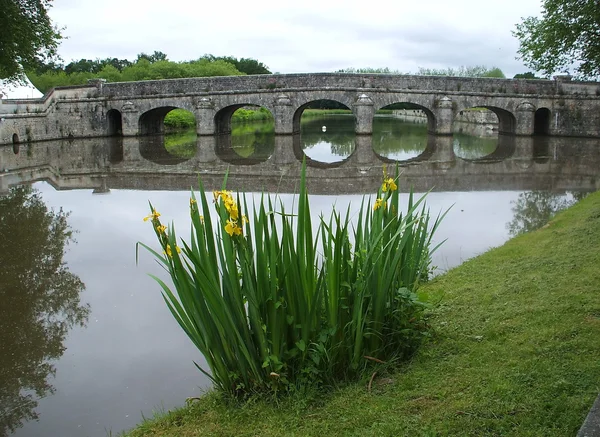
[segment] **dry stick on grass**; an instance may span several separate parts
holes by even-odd
[[[368,392],[371,393],[372,385],[374,379],[377,374],[377,372],[374,372],[371,377],[368,386]]]

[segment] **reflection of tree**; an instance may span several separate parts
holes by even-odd
[[[72,233],[67,223],[67,213],[48,210],[38,193],[30,187],[16,187],[0,199],[0,436],[4,436],[18,428],[26,421],[38,418],[34,410],[38,399],[52,392],[53,388],[47,380],[49,375],[54,375],[56,369],[51,362],[59,358],[64,351],[63,341],[69,329],[77,324],[83,326],[87,320],[89,308],[80,304],[80,293],[85,287],[78,277],[69,272],[62,260],[66,244],[72,239]]]
[[[507,224],[507,228],[510,234],[514,236],[532,231],[540,228],[549,222],[552,217],[559,211],[566,208],[582,197],[580,192],[573,196],[574,200],[570,200],[565,194],[557,194],[544,191],[532,191],[520,194],[518,200],[513,202],[513,206],[512,210],[514,214],[512,221]]]

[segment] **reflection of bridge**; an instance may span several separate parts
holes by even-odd
[[[174,108],[190,110],[196,117],[198,135],[227,134],[231,128],[231,116],[239,108],[250,105],[264,107],[273,114],[276,134],[299,133],[301,112],[316,100],[333,100],[351,109],[355,117],[356,134],[371,134],[374,113],[381,108],[398,103],[406,103],[426,113],[430,134],[451,135],[453,119],[464,109],[479,107],[488,108],[498,116],[500,133],[522,135],[543,134],[600,137],[600,84],[596,82],[572,82],[568,80],[522,80],[395,75],[353,74],[295,74],[178,79],[121,83],[95,83],[87,86],[57,88],[38,100],[2,100],[0,107],[0,144],[52,139],[103,136],[121,134],[128,136],[159,133],[163,128],[164,116]]]
[[[6,192],[10,186],[41,180],[49,181],[56,189],[94,189],[97,193],[115,189],[166,190],[186,190],[197,185],[199,176],[207,189],[220,188],[225,172],[229,171],[229,188],[237,190],[279,192],[296,192],[301,163],[299,159],[299,141],[293,136],[276,136],[273,155],[259,162],[250,158],[239,161],[240,165],[231,165],[220,158],[231,155],[217,139],[217,137],[198,137],[197,154],[188,160],[169,156],[160,145],[137,138],[96,139],[55,142],[22,147],[17,155],[11,146],[0,147],[0,192]],[[416,191],[426,191],[432,187],[436,191],[504,190],[526,190],[541,189],[554,191],[577,190],[596,190],[600,188],[600,157],[597,140],[579,139],[575,147],[572,141],[560,138],[503,137],[494,153],[480,159],[467,160],[454,157],[452,137],[431,135],[425,152],[414,159],[399,163],[403,174],[400,188],[406,190],[412,185]],[[372,152],[370,136],[357,136],[355,152],[343,162],[329,165],[309,163],[308,180],[310,192],[316,194],[336,194],[374,192],[381,182],[383,161]]]

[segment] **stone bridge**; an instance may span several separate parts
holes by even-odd
[[[346,106],[354,114],[356,134],[371,134],[375,111],[401,102],[422,111],[427,115],[429,132],[436,135],[451,135],[453,121],[462,111],[472,108],[486,108],[497,114],[500,134],[528,136],[538,134],[569,136],[600,137],[600,82],[573,82],[567,77],[558,77],[553,80],[535,80],[368,74],[313,74],[264,75],[177,79],[118,83],[105,83],[98,79],[85,86],[55,88],[40,99],[0,100],[0,145],[51,139],[95,137],[116,135],[131,136],[162,133],[164,116],[177,107],[195,113],[198,135],[228,134],[231,129],[231,116],[237,109],[247,106],[264,107],[273,114],[275,133],[285,135],[299,132],[301,113],[315,101],[332,100]]]

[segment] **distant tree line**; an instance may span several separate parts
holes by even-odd
[[[213,55],[204,55],[196,60],[179,62],[169,61],[165,53],[155,50],[152,54],[140,53],[134,62],[126,59],[111,58],[91,60],[83,59],[73,61],[65,65],[54,62],[44,63],[40,62],[26,73],[32,84],[43,93],[56,86],[81,85],[93,78],[101,78],[111,82],[117,82],[194,77],[223,76],[251,74],[270,74],[269,69],[261,62],[248,58],[239,59],[229,56],[218,57]]]

